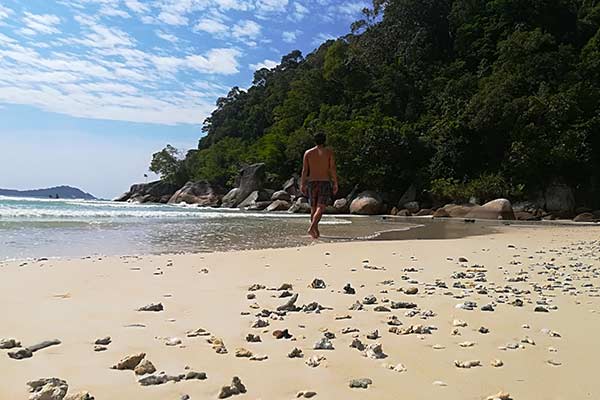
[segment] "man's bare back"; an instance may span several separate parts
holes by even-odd
[[[308,176],[307,178],[309,182],[314,181],[331,181],[331,176],[330,169],[333,153],[331,149],[323,147],[316,146],[306,151],[305,155],[305,159],[308,165]]]

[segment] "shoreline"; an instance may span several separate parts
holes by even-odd
[[[92,257],[88,259],[63,259],[35,262],[19,267],[19,261],[0,264],[0,299],[5,309],[0,338],[17,338],[24,346],[56,338],[63,343],[35,352],[30,359],[14,360],[7,357],[8,350],[0,350],[0,366],[8,383],[0,387],[0,399],[26,398],[26,382],[43,377],[56,377],[68,381],[70,394],[85,389],[98,399],[142,398],[150,400],[177,399],[187,393],[191,399],[216,398],[221,386],[230,384],[233,376],[239,376],[249,392],[234,398],[295,398],[298,391],[316,391],[318,398],[393,399],[401,394],[416,399],[481,400],[504,389],[514,399],[591,399],[600,394],[600,384],[593,378],[600,351],[591,333],[600,330],[600,245],[597,240],[600,228],[546,227],[504,230],[489,235],[450,239],[324,243],[306,247],[233,251],[197,254]],[[142,352],[160,370],[174,376],[191,371],[206,372],[207,380],[186,380],[153,386],[141,386],[134,372],[109,369],[123,357]],[[290,299],[277,290],[284,282],[293,285],[289,292],[298,295],[297,307],[315,302],[326,308],[319,313],[295,311],[265,319],[270,325],[252,329],[262,309],[273,310]],[[223,340],[228,353],[219,355],[205,340],[211,336],[188,337],[186,333],[201,328]],[[366,346],[380,342],[386,358],[373,359],[350,345],[356,338]],[[403,329],[419,325],[436,327],[429,333],[397,335],[390,328]],[[313,350],[326,332],[332,332],[334,350]],[[94,352],[94,340],[109,335],[112,341],[105,351]],[[371,378],[369,389],[350,389],[350,379]],[[241,348],[268,358],[260,362],[235,355]],[[165,306],[161,312],[137,312],[138,307],[160,302]],[[453,361],[479,360],[482,367],[457,368]],[[478,304],[473,311],[458,309],[455,305],[473,300]],[[276,340],[274,330],[288,329],[293,338]],[[395,301],[417,304],[414,309],[396,309],[391,306]],[[312,356],[325,357],[315,368],[305,364]],[[304,358],[287,358],[294,346],[302,350]],[[324,280],[326,289],[310,288],[315,277]],[[261,336],[261,342],[246,342],[249,333]],[[384,368],[383,363],[407,368],[402,372]],[[358,301],[365,310],[361,312],[347,309]],[[183,343],[167,347],[168,338],[179,338]],[[541,300],[549,312],[533,311]],[[495,358],[504,361],[502,368],[489,365]],[[343,294],[347,282],[357,294]],[[393,314],[402,325],[387,325]],[[373,329],[378,329],[378,339],[366,338]],[[516,298],[522,299],[523,307],[510,305]],[[374,305],[364,300],[371,294],[377,299]],[[482,325],[490,330],[486,335],[477,331]],[[480,310],[489,302],[495,311]],[[466,322],[466,327],[454,325],[456,319]],[[417,294],[408,294],[411,287],[417,288]],[[375,311],[380,305],[389,311]],[[516,349],[504,347],[516,343]]]

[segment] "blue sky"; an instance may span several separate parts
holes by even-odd
[[[249,87],[256,68],[275,66],[282,56],[297,48],[306,54],[325,40],[348,33],[350,24],[359,17],[367,0],[0,0],[0,138],[3,154],[0,158],[0,187],[24,189],[67,184],[78,186],[98,196],[110,198],[126,190],[131,183],[142,181],[152,154],[168,143],[185,150],[196,146],[202,122],[211,111],[217,98],[226,94],[231,86]]]

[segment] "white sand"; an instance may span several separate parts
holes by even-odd
[[[505,228],[498,234],[460,239],[322,244],[301,248],[208,254],[71,260],[0,264],[0,338],[18,338],[25,346],[47,339],[60,338],[62,345],[38,351],[29,360],[12,360],[0,349],[0,400],[27,399],[26,381],[44,377],[58,377],[69,381],[70,393],[87,389],[98,399],[179,399],[183,393],[194,399],[215,399],[222,385],[229,384],[233,376],[239,376],[249,391],[238,399],[293,399],[299,390],[317,391],[317,399],[480,399],[504,389],[516,400],[599,399],[600,321],[600,240],[600,227]],[[246,300],[247,289],[253,282],[276,288],[285,282],[291,283],[299,295],[298,306],[315,301],[334,309],[320,314],[292,313],[262,329],[249,328],[262,308],[274,309],[288,299],[274,298],[278,291],[256,290],[256,300]],[[118,371],[108,368],[124,356],[143,351],[159,370],[178,375],[186,367],[207,373],[209,379],[141,387],[132,371]],[[370,294],[376,295],[380,306],[383,300],[417,302],[420,311],[432,310],[438,315],[431,318],[405,317],[406,310],[374,313],[372,304],[363,311],[348,311],[348,306]],[[506,286],[531,291],[522,307],[496,303],[494,312],[456,310],[455,305],[466,300],[476,301],[479,307],[505,295],[512,302],[513,294],[495,292],[493,288]],[[378,329],[382,337],[378,340],[388,357],[383,360],[368,359],[349,346],[353,334],[340,334],[344,327],[360,328],[359,339],[366,344],[375,342],[364,337],[371,330]],[[438,327],[431,335],[396,335],[388,332],[387,316],[396,314],[404,325],[421,324]],[[534,313],[535,301],[543,298],[531,286],[557,284],[549,276],[576,289],[569,294],[560,288],[542,290],[544,297],[559,309],[544,313]],[[470,261],[464,265],[485,265],[487,282],[451,279],[452,272],[468,270],[457,261],[462,256]],[[229,354],[216,354],[204,338],[186,338],[186,331],[202,327],[224,340]],[[322,328],[335,332],[334,351],[312,351],[313,345],[322,335]],[[253,361],[233,356],[238,346],[269,357],[267,361]],[[500,347],[528,336],[536,342],[521,349],[500,351]],[[93,340],[107,335],[113,338],[106,352],[93,352]],[[349,389],[349,379],[368,377],[374,381],[368,389]],[[454,366],[454,360],[480,360],[483,366],[463,370]],[[137,312],[136,308],[154,302],[163,302],[164,312]],[[272,330],[288,328],[297,340],[275,340]],[[425,286],[438,279],[444,280],[449,289],[437,288],[434,294],[425,295]],[[469,287],[486,286],[488,295],[451,287],[458,281]],[[319,367],[309,368],[304,361],[315,353],[326,357]],[[468,323],[459,336],[450,335],[454,318]],[[183,347],[167,347],[158,337],[180,337]],[[401,373],[384,369],[382,363],[404,364],[408,371]],[[324,291],[307,287],[316,276],[328,284]],[[294,346],[303,349],[304,359],[288,359],[287,354]],[[512,283],[506,279],[525,270],[528,281]],[[396,290],[416,285],[420,292],[412,297]],[[247,333],[261,334],[262,343],[245,343]],[[358,291],[355,296],[340,293],[348,281]],[[553,272],[535,264],[552,261],[561,268]],[[578,262],[593,266],[585,272],[568,266]],[[561,333],[556,339],[540,331],[545,328]],[[363,269],[363,260],[386,270]],[[493,359],[502,359],[504,366],[496,369],[489,364]],[[353,319],[335,320],[336,315],[350,314]],[[403,274],[419,282],[413,285],[402,279]],[[461,300],[443,293],[468,294]],[[476,331],[481,325],[490,329],[487,335]],[[459,347],[465,341],[475,342],[472,348]],[[123,327],[135,323],[146,324],[145,328]],[[409,266],[419,269],[417,273],[403,273]],[[560,361],[560,366],[550,366],[546,360]],[[433,381],[444,381],[448,386],[433,385]],[[379,284],[385,280],[395,280],[393,285]],[[433,350],[435,344],[443,345],[445,349]],[[256,301],[259,310],[248,308]],[[160,267],[162,275],[153,274]]]

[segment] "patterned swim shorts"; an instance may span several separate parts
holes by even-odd
[[[332,184],[328,181],[313,181],[308,183],[308,196],[309,202],[312,207],[319,205],[330,205],[333,197],[332,190]]]

